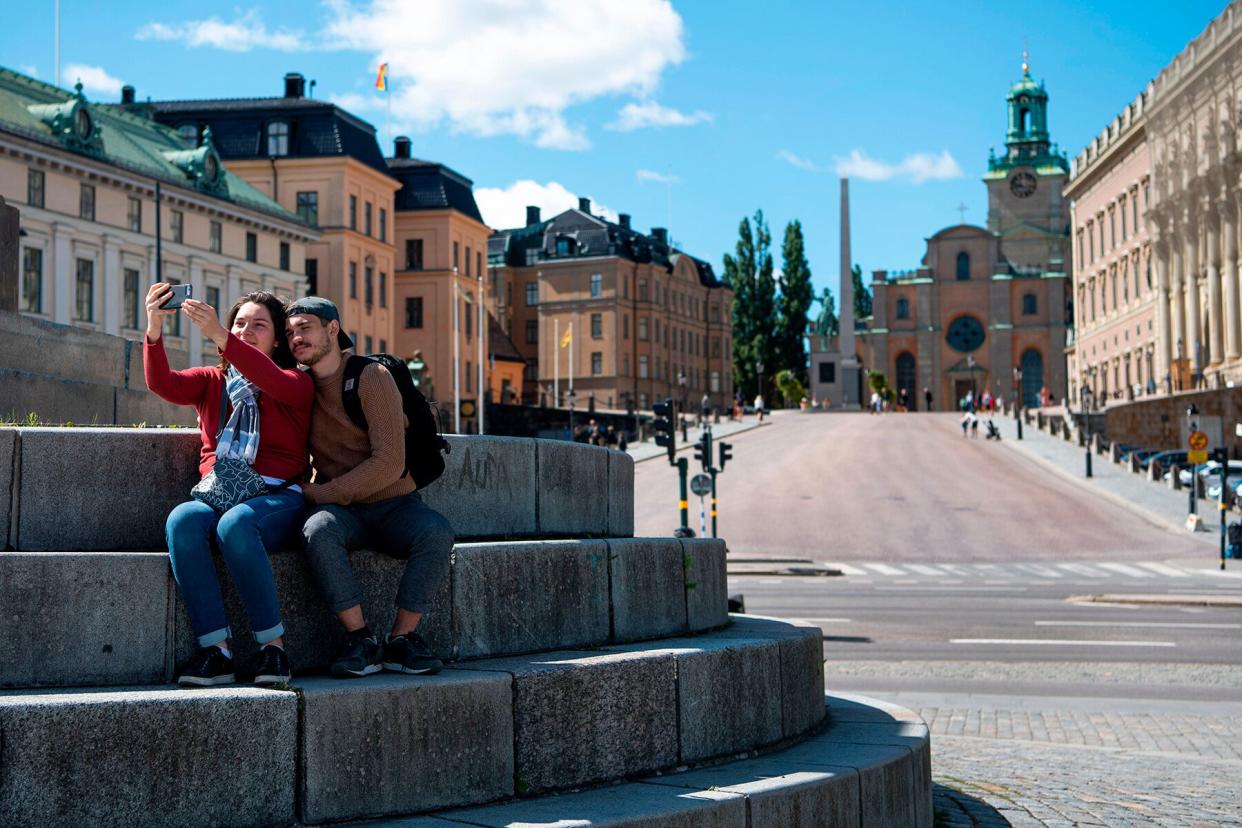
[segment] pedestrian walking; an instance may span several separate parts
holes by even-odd
[[[969,413],[970,421],[971,439],[977,439],[978,435],[978,430],[979,418],[973,411]]]
[[[764,418],[764,399],[761,393],[756,395],[754,402],[754,406],[756,411],[757,417],[759,422],[762,422]]]
[[[963,413],[960,422],[961,427],[964,438],[968,436],[968,432],[969,428],[971,415],[969,411],[963,410]]]
[[[924,387],[923,392],[925,403],[925,411],[930,411],[934,409],[932,407],[933,403],[933,397],[932,393],[928,387]]]

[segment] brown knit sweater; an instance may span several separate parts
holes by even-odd
[[[359,399],[369,430],[361,430],[349,418],[343,406],[342,389],[345,361],[344,357],[337,371],[327,377],[315,377],[315,406],[311,418],[310,437],[314,482],[304,485],[304,495],[310,503],[346,505],[357,502],[370,503],[411,493],[417,487],[411,475],[402,476],[405,469],[404,431],[406,424],[400,393],[390,373],[380,364],[367,365],[359,378]]]

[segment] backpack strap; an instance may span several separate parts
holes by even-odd
[[[368,427],[360,399],[358,387],[362,371],[374,360],[358,355],[351,355],[347,358],[344,372],[342,392],[344,409],[347,415],[356,426],[365,431]]]

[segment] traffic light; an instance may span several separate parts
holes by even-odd
[[[656,418],[653,422],[656,445],[667,449],[669,462],[674,464],[676,451],[676,437],[674,421],[674,411],[671,398],[666,398],[661,402],[656,402],[653,407]]]
[[[695,460],[701,463],[704,469],[710,467],[710,448],[706,437],[701,437],[699,441],[694,444],[694,454]]]
[[[719,445],[719,470],[723,471],[728,460],[732,458],[732,445],[728,443],[722,442]]]

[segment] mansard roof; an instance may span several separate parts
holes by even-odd
[[[395,210],[400,211],[450,209],[455,210],[479,222],[484,223],[473,194],[473,181],[441,163],[413,158],[391,157],[385,159],[389,175],[401,182],[402,186],[395,196]]]

